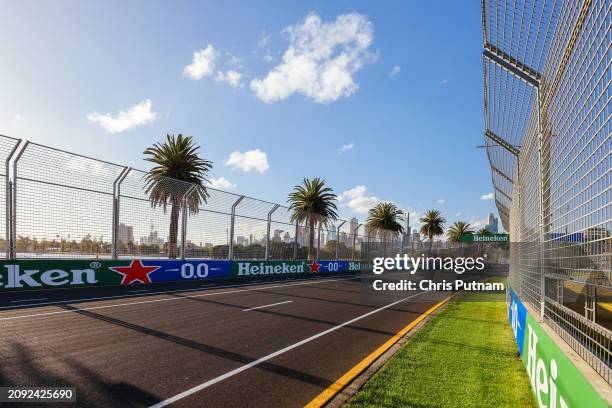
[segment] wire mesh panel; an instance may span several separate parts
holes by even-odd
[[[0,257],[6,257],[8,250],[8,242],[10,238],[8,235],[9,231],[8,224],[10,223],[9,212],[10,203],[8,202],[9,198],[7,194],[8,184],[8,173],[5,164],[18,145],[20,140],[6,136],[0,135],[0,175],[4,180],[6,186],[0,189],[0,215],[4,221],[0,227]]]
[[[16,206],[13,210],[15,214],[16,256],[22,258],[41,256],[81,257],[108,257],[111,253],[113,194],[113,182],[123,169],[122,166],[62,151],[33,143],[29,143],[17,163],[15,185]]]
[[[491,166],[496,202],[505,228],[510,230],[512,241],[517,242],[511,248],[510,282],[524,301],[541,312],[546,322],[606,380],[610,382],[612,331],[612,315],[609,311],[610,299],[601,297],[612,289],[612,168],[611,82],[612,3],[604,0],[579,0],[513,1],[487,0],[483,2],[483,23],[485,99],[485,142]]]
[[[162,177],[156,177],[153,182],[147,185],[147,173],[132,169],[120,184],[119,205],[119,222],[117,228],[117,246],[118,256],[161,257],[170,257],[175,258],[179,256],[178,251],[182,229],[181,214],[181,208],[183,199],[193,186],[189,183]]]

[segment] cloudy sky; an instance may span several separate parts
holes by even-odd
[[[464,220],[479,224],[494,207],[490,175],[484,151],[475,147],[483,142],[480,4],[476,2],[342,1],[195,2],[139,1],[2,1],[0,85],[0,133],[26,139],[147,170],[141,151],[169,133],[184,133],[195,137],[204,156],[216,163],[211,175],[215,187],[271,201],[284,202],[290,189],[304,177],[322,176],[335,190],[341,199],[341,216],[365,218],[367,209],[380,200],[390,200],[417,215],[430,208],[439,208],[449,221]]]

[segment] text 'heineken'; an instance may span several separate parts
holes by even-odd
[[[275,264],[265,263],[237,262],[237,276],[259,275],[278,274],[294,274],[305,273],[304,264],[302,263],[294,263],[292,264],[283,262]]]

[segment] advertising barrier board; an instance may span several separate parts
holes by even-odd
[[[127,260],[73,260],[46,259],[42,260],[28,260],[0,261],[0,291],[65,288],[91,286],[145,284],[189,280],[243,278],[269,276],[284,276],[318,274],[329,274],[358,269],[359,263],[353,262],[332,260],[310,261],[206,260],[131,259]]]
[[[541,408],[549,407],[564,408],[578,407],[605,408],[609,405],[604,401],[578,369],[545,331],[534,317],[530,315],[526,308],[512,289],[508,288],[507,296],[509,320],[516,339],[519,351],[530,381],[532,389]]]

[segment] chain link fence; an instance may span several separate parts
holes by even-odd
[[[611,114],[612,2],[604,0],[545,0],[536,2],[525,0],[482,0],[485,139],[485,146],[490,163],[497,207],[505,229],[511,232],[511,257],[510,283],[524,301],[540,312],[541,318],[592,366],[608,383],[612,383],[612,134]]]
[[[407,248],[407,235],[396,235],[387,231],[368,231],[363,223],[355,219],[324,222],[316,225],[313,231],[303,223],[291,222],[291,211],[287,206],[206,187],[208,197],[204,202],[195,185],[174,179],[159,177],[154,185],[148,183],[147,172],[45,146],[0,135],[0,159],[5,161],[4,177],[6,182],[0,207],[5,219],[0,241],[5,258],[188,258],[280,260],[308,259],[308,249],[312,238],[312,258],[323,260],[369,260],[374,257],[394,255]]]

